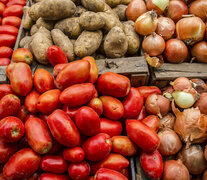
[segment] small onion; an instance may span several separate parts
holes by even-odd
[[[179,158],[181,159],[183,163],[188,169],[190,173],[196,175],[200,174],[206,169],[207,165],[207,163],[204,157],[204,154],[201,146],[199,145],[192,145],[188,148],[184,147],[180,154],[179,153]]]
[[[199,42],[193,46],[192,50],[191,48],[191,53],[193,57],[194,57],[200,62],[207,63],[207,43],[206,41],[203,41]]]
[[[182,15],[184,15],[188,14],[188,7],[183,1],[179,0],[172,0],[174,1],[170,1],[169,4],[167,11],[165,13],[166,16],[170,18],[175,22],[179,21],[182,17]]]
[[[159,35],[153,32],[152,35],[150,35],[143,40],[142,46],[143,50],[151,56],[156,56],[161,55],[165,48],[165,42],[163,38]]]
[[[180,63],[184,61],[186,58],[187,60],[188,54],[188,49],[186,45],[181,41],[177,39],[169,39],[168,41],[167,39],[165,46],[166,44],[166,47],[164,53],[164,58],[167,62],[174,63]]]
[[[149,35],[156,30],[157,26],[157,16],[156,12],[152,10],[153,11],[149,11],[145,13],[138,17],[136,21],[134,27],[135,25],[135,30],[138,34],[145,35]]]
[[[174,90],[186,91],[190,91],[188,90],[192,89],[192,85],[189,79],[185,77],[180,77],[176,79],[170,84],[172,85]]]
[[[168,113],[168,114],[164,116],[164,117],[160,119],[160,128],[163,129],[168,128],[173,129],[175,121],[175,117],[172,113]]]
[[[194,1],[191,5],[189,9],[189,13],[192,14],[193,14],[198,17],[199,17],[204,21],[206,21],[207,19],[207,1],[205,0],[198,0]]]
[[[190,180],[190,177],[188,169],[183,164],[180,160],[174,161],[176,160],[169,160],[164,163],[163,174],[163,180]]]
[[[156,33],[163,37],[166,40],[172,37],[175,31],[175,24],[173,20],[167,17],[159,17],[158,20],[158,25],[156,31]]]
[[[206,114],[207,116],[207,93],[201,93],[199,99],[195,104],[194,107],[198,107],[200,110],[202,114]]]
[[[163,156],[168,156],[176,154],[182,147],[182,143],[179,137],[173,130],[169,129],[166,129],[159,131],[158,135],[160,139],[160,144],[158,150]]]
[[[128,6],[126,12],[127,19],[130,20],[136,21],[138,17],[146,12],[147,12],[147,10],[145,2],[142,0],[132,0]]]
[[[195,43],[200,41],[203,40],[203,39],[205,35],[205,23],[198,17],[186,17],[188,18],[183,18],[176,23],[176,34],[178,39],[183,40],[186,44],[191,45],[195,44]]]
[[[169,0],[148,0],[147,3],[147,9],[150,11],[154,9],[156,11],[157,15],[161,15],[165,10],[168,6],[169,4]]]

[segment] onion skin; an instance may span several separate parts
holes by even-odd
[[[188,148],[184,147],[179,155],[179,157],[182,161],[183,163],[188,169],[191,174],[196,175],[200,174],[206,169],[207,165],[207,163],[204,157],[204,154],[201,146],[199,145],[193,145]]]
[[[174,90],[185,91],[189,92],[188,91],[192,88],[192,85],[189,79],[185,77],[180,77],[176,79],[171,83],[172,85]]]
[[[158,150],[163,156],[170,156],[176,154],[182,147],[182,143],[179,137],[173,130],[169,129],[165,129],[161,131],[159,131],[158,135],[160,139],[160,144]]]
[[[192,50],[191,48],[191,53],[193,57],[195,57],[198,62],[207,63],[207,43],[206,41],[203,41],[199,42],[193,46]]]
[[[205,23],[198,17],[190,17],[186,18],[183,18],[176,23],[176,32],[177,38],[183,41],[189,45],[192,45],[204,39],[205,33]]]
[[[128,20],[136,21],[139,16],[147,12],[147,10],[145,2],[142,0],[132,0],[128,6],[126,10],[126,15]]]
[[[207,93],[201,93],[200,96],[199,100],[195,103],[194,107],[198,107],[200,111],[202,114],[206,114],[207,116]]]
[[[168,6],[169,4],[169,0],[148,0],[147,3],[147,8],[149,11],[154,10],[156,11],[157,15],[161,15]],[[153,3],[160,3],[156,5],[156,4]]]
[[[151,34],[153,35],[150,35],[143,40],[142,46],[143,50],[151,56],[157,56],[161,54],[162,54],[162,53],[165,49],[165,42],[163,38],[159,35],[155,33]]]
[[[186,45],[181,40],[175,39],[169,39],[171,40],[167,40],[165,45],[166,47],[164,53],[164,58],[167,62],[174,63],[182,63],[186,58],[187,60],[188,54],[188,49]]]
[[[164,117],[160,119],[160,128],[163,129],[168,128],[173,129],[175,121],[175,117],[172,113],[168,113],[168,114],[164,116]]]
[[[173,35],[175,31],[175,24],[173,20],[167,17],[159,17],[158,19],[158,23],[156,31],[157,34],[163,37],[164,40],[166,40],[170,39]]]
[[[138,17],[136,21],[134,26],[135,28],[135,30],[138,34],[143,35],[150,35],[153,31],[154,33],[157,27],[157,13],[156,15],[155,11],[149,11],[145,13]]]
[[[195,90],[199,93],[207,92],[207,85],[202,79],[196,78],[198,79],[191,79],[192,83],[193,81],[193,86]]]
[[[163,176],[162,176],[164,180],[190,180],[190,176],[188,170],[183,164],[180,160],[174,161],[176,160],[169,160],[164,163],[163,174]]]
[[[167,11],[165,13],[166,16],[172,19],[175,23],[179,21],[182,17],[182,15],[184,15],[188,14],[188,7],[183,1],[179,0],[172,0],[174,1],[170,1],[169,4]]]
[[[204,21],[206,21],[207,19],[207,1],[205,0],[198,0],[194,1],[191,5],[189,9],[189,13],[192,14],[193,14],[198,17],[199,17]]]

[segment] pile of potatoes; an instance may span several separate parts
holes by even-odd
[[[135,56],[140,46],[140,42],[138,34],[134,30],[134,21],[127,21],[126,14],[127,5],[132,1],[130,0],[35,0],[36,3],[29,7],[25,6],[24,11],[23,28],[28,31],[30,35],[23,38],[20,42],[20,46],[29,49],[33,54],[37,61],[42,64],[48,64],[47,53],[48,47],[54,44],[60,47],[67,56],[68,60],[71,61],[90,55],[97,59],[112,58],[118,58],[126,56]]]

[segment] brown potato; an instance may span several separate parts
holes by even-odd
[[[31,49],[34,56],[37,61],[42,64],[48,64],[49,62],[47,56],[47,50],[49,46],[53,45],[52,40],[50,33],[51,32],[46,29],[47,28],[41,27],[40,28],[37,33],[36,33],[33,35],[32,40],[30,44]]]
[[[42,1],[39,7],[38,12],[39,16],[43,18],[45,20],[58,20],[72,16],[75,12],[76,8],[76,5],[70,0],[45,0],[43,1]]]
[[[98,30],[102,28],[105,24],[105,22],[103,18],[100,14],[90,11],[86,11],[88,12],[84,12],[80,17],[80,25],[81,25],[83,29],[91,31],[96,30]]]
[[[74,59],[74,49],[73,45],[71,41],[61,30],[57,29],[53,29],[51,32],[51,34],[54,44],[58,46],[66,55],[69,61],[73,61]]]
[[[104,11],[105,6],[105,2],[102,0],[81,0],[83,6],[90,11],[99,12]]]
[[[32,37],[30,36],[26,36],[23,38],[22,39],[19,44],[19,45],[22,49],[24,46],[32,41]]]
[[[128,21],[123,23],[124,27],[124,31],[126,35],[128,43],[128,48],[127,53],[131,55],[134,55],[139,49],[140,45],[140,41],[139,36],[136,32],[134,28],[134,22],[132,21]]]
[[[48,21],[41,18],[39,18],[36,22],[37,27],[40,28],[41,26],[47,28],[45,29],[52,30],[53,29],[54,23],[53,21]]]
[[[120,4],[128,5],[132,0],[121,0]]]
[[[112,28],[107,35],[105,40],[104,43],[104,48],[105,54],[106,54],[108,58],[119,58],[124,56],[127,51],[128,47],[128,43],[127,38],[125,34],[121,28],[117,26],[116,26]]]
[[[30,34],[31,36],[35,34],[38,30],[39,29],[35,23],[31,28],[30,30]]]
[[[79,57],[89,56],[93,54],[99,47],[101,43],[102,39],[102,32],[100,30],[94,31],[86,31],[86,30],[82,32],[82,33],[78,38],[75,43],[75,47],[74,48],[75,54]]]
[[[30,16],[29,15],[29,11],[30,7],[26,6],[24,6],[23,9],[24,14],[23,19],[23,28],[29,30],[30,30],[31,26],[32,28],[33,22]]]
[[[30,18],[34,21],[36,22],[37,20],[40,16],[38,10],[40,6],[41,2],[40,2],[33,4],[30,8],[28,13],[29,13]]]
[[[126,15],[126,10],[128,6],[126,5],[121,5],[123,4],[119,5],[114,8],[113,9],[113,10],[117,15],[118,16],[120,21],[126,21],[127,20]]]
[[[115,7],[120,4],[121,0],[105,0],[105,3],[109,5],[109,6],[113,8],[114,7]]]
[[[73,16],[74,17],[80,17],[82,13],[86,12],[87,10],[82,6],[78,6],[77,5],[76,10]]]
[[[82,30],[82,29],[79,23],[79,17],[70,17],[72,18],[67,18],[57,22],[54,27],[56,29],[60,29],[63,33],[67,35],[71,38],[76,38],[81,34]]]

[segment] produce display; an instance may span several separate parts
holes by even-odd
[[[21,22],[21,18],[23,14],[23,10],[26,3],[25,0],[1,0],[0,3],[0,66],[5,66],[9,64],[10,64],[11,58],[16,40]]]

